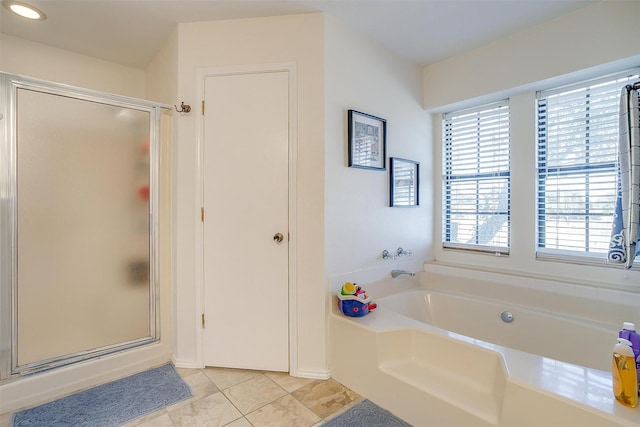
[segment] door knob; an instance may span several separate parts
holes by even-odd
[[[284,238],[284,235],[281,233],[276,233],[273,237],[274,242],[278,243],[278,244],[283,242]]]

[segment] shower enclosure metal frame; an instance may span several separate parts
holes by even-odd
[[[158,342],[160,338],[158,240],[159,231],[158,212],[159,155],[160,143],[160,118],[163,110],[170,110],[170,106],[143,100],[91,90],[0,72],[0,97],[3,101],[0,105],[0,383],[17,377],[99,357]],[[129,341],[78,352],[18,366],[17,351],[17,292],[18,288],[17,269],[17,246],[18,240],[17,217],[17,98],[19,88],[37,92],[149,113],[149,197],[148,201],[149,249],[149,336]]]

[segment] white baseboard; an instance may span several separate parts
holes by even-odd
[[[330,371],[327,370],[311,371],[298,370],[290,372],[291,376],[303,378],[316,379],[325,380],[331,378]]]
[[[176,368],[180,368],[199,369],[204,368],[204,366],[200,366],[196,361],[190,360],[179,359],[175,357],[175,355],[172,356],[172,361]]]

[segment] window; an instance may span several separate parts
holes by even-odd
[[[510,148],[509,107],[507,102],[501,102],[472,109],[445,114],[443,120],[444,165],[443,176],[443,248],[467,249],[497,253],[508,254],[510,242]]]
[[[548,91],[539,92],[537,96],[537,152],[537,205],[537,235],[538,257],[583,258],[604,258],[609,248],[610,235],[617,190],[617,159],[619,99],[621,87],[638,78],[637,72],[634,76],[615,76]]]

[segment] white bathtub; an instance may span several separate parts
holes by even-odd
[[[611,349],[619,328],[613,324],[607,324],[566,314],[541,311],[506,302],[501,302],[443,292],[418,290],[391,295],[377,300],[378,305],[382,308],[442,329],[497,345],[591,368],[608,371],[611,366]],[[502,312],[507,318],[511,317],[512,321],[508,323],[502,320]]]
[[[504,287],[504,300],[489,300],[478,295],[499,291],[496,284],[471,283],[472,294],[463,295],[454,279],[448,282],[456,292],[428,289],[417,284],[398,286],[398,281],[366,290],[378,305],[377,309],[363,318],[348,318],[342,315],[334,304],[330,318],[330,359],[332,376],[357,392],[386,408],[416,426],[640,426],[640,408],[630,409],[616,403],[611,391],[611,349],[616,337],[619,320],[605,321],[609,314],[620,311],[599,301],[572,303],[562,295],[529,291],[509,292],[510,287]],[[538,309],[518,304],[514,295],[518,295],[526,301],[542,303]],[[588,320],[580,316],[598,306],[604,307]],[[513,321],[505,324],[500,316],[505,310],[513,314]],[[577,309],[556,313],[544,308],[573,307]]]

